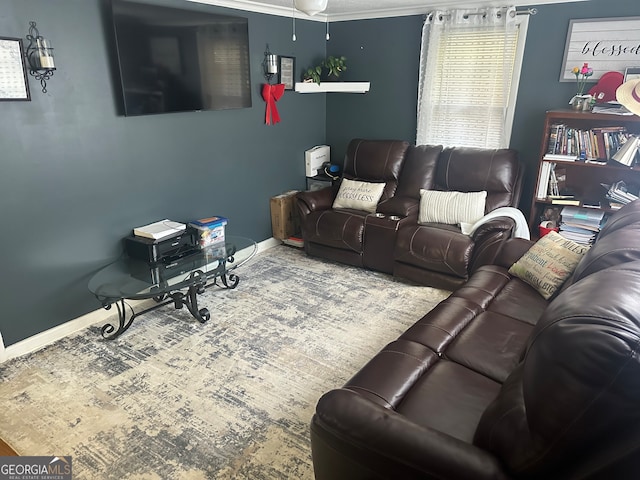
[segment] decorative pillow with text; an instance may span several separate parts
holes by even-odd
[[[484,216],[487,191],[473,192],[441,191],[420,189],[421,196],[418,223],[440,223],[454,225],[462,223],[474,223]]]
[[[336,197],[333,204],[333,208],[337,209],[344,208],[348,208],[366,211],[372,213],[376,211],[377,205],[383,193],[385,183],[374,183],[343,179]]]
[[[546,299],[551,298],[573,272],[584,254],[590,248],[565,238],[555,231],[551,232],[539,239],[519,260],[510,267],[509,273],[519,278],[533,287]]]

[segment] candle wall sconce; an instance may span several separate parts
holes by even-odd
[[[278,55],[273,54],[270,52],[268,44],[267,45],[263,62],[264,75],[267,82],[270,84],[272,79],[278,72]]]
[[[46,82],[52,77],[55,70],[56,70],[53,55],[53,50],[48,40],[41,36],[36,26],[36,22],[31,20],[28,34],[26,37],[30,44],[27,46],[25,56],[28,63],[30,75],[34,76],[36,80],[40,81],[43,93],[47,92]]]

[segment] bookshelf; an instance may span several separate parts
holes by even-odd
[[[573,197],[571,203],[581,206],[589,206],[608,213],[614,212],[605,196],[607,191],[601,184],[610,185],[622,180],[634,191],[640,186],[640,166],[628,167],[607,159],[597,146],[589,155],[591,160],[579,159],[581,152],[576,152],[576,160],[564,160],[559,157],[546,161],[545,156],[549,151],[549,142],[554,140],[552,134],[552,126],[562,124],[577,131],[587,132],[607,128],[612,130],[616,127],[624,127],[629,134],[640,135],[640,117],[633,115],[621,115],[565,110],[546,111],[543,133],[541,141],[538,167],[530,214],[529,227],[533,235],[537,236],[539,223],[544,216],[561,211],[569,199],[549,199],[547,172],[551,169],[549,164],[555,164],[554,171],[559,182],[557,194]],[[592,144],[597,142],[595,135]],[[610,149],[609,156],[613,154]]]

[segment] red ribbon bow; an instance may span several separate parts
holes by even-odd
[[[277,84],[273,85],[269,84],[264,84],[262,90],[262,96],[266,103],[266,109],[265,122],[267,125],[271,125],[280,122],[280,117],[276,105],[276,101],[280,99],[284,93],[285,89],[285,84]]]

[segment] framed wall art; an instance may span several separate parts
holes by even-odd
[[[295,57],[281,56],[279,58],[279,83],[283,83],[285,86],[285,90],[293,90],[295,85],[294,73],[295,71]]]
[[[640,17],[620,17],[618,18],[605,18],[570,20],[560,75],[560,82],[575,82],[576,78],[572,71],[573,67],[581,67],[587,62],[594,72],[589,81],[596,82],[605,72],[612,71],[624,73],[626,68],[631,65],[636,65],[640,63]]]
[[[24,54],[22,42],[21,38],[4,37],[0,37],[0,101],[30,101],[30,94],[28,85],[26,68],[24,62]]]
[[[624,82],[631,80],[636,80],[640,79],[640,67],[628,67],[625,69],[624,76]]]

